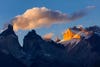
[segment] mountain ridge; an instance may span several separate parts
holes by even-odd
[[[24,67],[42,67],[40,66],[45,67],[56,67],[54,66],[61,67],[76,67],[74,66],[79,67],[100,67],[99,60],[100,62],[100,34],[99,36],[96,32],[100,31],[98,27],[96,26],[88,28],[85,28],[90,31],[94,30],[93,31],[93,32],[90,37],[86,36],[85,37],[80,39],[81,40],[77,39],[72,39],[72,40],[60,43],[58,43],[52,40],[44,40],[41,36],[37,34],[35,30],[30,31],[24,38],[23,41],[23,47],[20,46],[18,39],[18,37],[13,30],[13,26],[12,25],[8,25],[8,29],[7,29],[0,34],[0,51],[7,55],[9,55],[11,57],[13,56],[15,58],[20,62],[21,65],[22,62],[23,66]],[[15,59],[14,61],[16,61]],[[1,61],[0,63],[2,63]],[[20,67],[22,66],[18,66]],[[16,67],[16,64],[15,65]]]

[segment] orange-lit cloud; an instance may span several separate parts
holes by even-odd
[[[86,15],[86,11],[82,11],[76,12],[71,15],[66,14],[59,11],[58,10],[54,11],[49,9],[45,7],[37,8],[39,7],[34,7],[34,8],[26,10],[26,12],[21,15],[16,16],[12,21],[12,22],[14,29],[15,31],[16,29],[16,31],[20,29],[23,30],[30,30],[36,28],[44,27],[45,25],[45,27],[48,26],[53,25],[51,24],[56,24],[72,21],[78,19]],[[90,9],[90,8],[89,6],[88,8],[85,9]],[[93,8],[95,7],[90,7]]]
[[[42,37],[45,39],[52,39],[52,38],[54,34],[55,33],[50,33],[46,34]]]

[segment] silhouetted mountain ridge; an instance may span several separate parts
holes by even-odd
[[[55,42],[52,40],[45,40],[41,38],[42,37],[38,35],[35,30],[30,31],[24,38],[23,41],[23,47],[20,46],[17,35],[15,33],[13,30],[13,26],[12,25],[8,25],[8,29],[7,29],[0,34],[0,66],[5,67],[7,67],[3,64],[6,63],[7,65],[7,66],[14,67],[46,67],[100,67],[100,34],[96,33],[96,32],[100,31],[100,28],[98,26],[90,27],[86,28],[87,30],[92,31],[92,34],[83,38],[79,39],[72,39],[72,40],[60,43]],[[73,28],[74,31],[75,30],[81,31],[78,28]],[[7,60],[3,59],[6,58]],[[11,64],[10,62],[11,60]]]

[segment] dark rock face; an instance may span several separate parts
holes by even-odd
[[[0,51],[0,67],[27,67],[17,59],[15,58],[11,55],[7,55],[4,53]]]
[[[24,64],[25,64],[29,61],[25,61],[27,60],[26,55],[22,50],[22,48],[19,43],[18,38],[14,31],[13,32],[13,28],[10,24],[8,27],[8,29],[7,29],[0,34],[0,51],[7,55],[12,56],[17,59],[19,59],[17,60]],[[24,59],[23,60],[23,58],[24,58]],[[16,60],[15,59],[15,61],[16,61]]]
[[[90,44],[92,48],[93,51],[99,52],[100,55],[100,36],[98,34],[94,34],[88,39],[87,40]]]
[[[7,29],[0,34],[0,67],[9,67],[7,66],[12,67],[25,67],[25,66],[21,61],[20,63],[19,59],[17,59],[20,55],[21,51],[21,47],[18,41],[18,38],[13,30],[13,29],[12,25],[8,25],[8,29]],[[18,55],[19,55],[19,56],[18,57]]]
[[[7,29],[3,32],[0,35],[0,67],[8,67],[6,66],[13,67],[100,67],[100,34],[96,33],[98,32],[98,30],[94,31],[92,35],[88,37],[80,39],[81,40],[76,39],[73,39],[69,41],[65,42],[61,44],[62,43],[57,43],[52,40],[45,40],[40,37],[35,31],[35,30],[30,31],[24,38],[23,43],[23,47],[20,46],[17,35],[15,33],[13,30],[13,29],[12,25],[9,25]],[[93,26],[93,29],[89,28],[88,30],[94,30],[94,28]],[[74,30],[75,29],[76,31],[76,28],[72,29]],[[78,31],[80,31],[79,29]],[[64,43],[64,47],[63,45]]]
[[[89,30],[87,31],[91,31],[100,33],[100,27],[98,26],[92,26],[85,29]]]
[[[24,42],[23,46],[23,50],[27,53],[31,53],[35,50],[36,50],[40,49],[40,45],[38,44],[41,44],[43,40],[42,39],[39,35],[36,34],[35,30],[33,30],[27,34],[24,39],[24,40],[23,44]]]
[[[13,29],[12,25],[8,25],[8,29],[7,29],[0,34],[0,50],[4,50],[10,52],[8,53],[13,53],[13,51],[15,51],[21,50],[21,47],[18,41],[18,37],[17,36],[13,30]],[[13,50],[13,49],[14,49],[15,50]]]

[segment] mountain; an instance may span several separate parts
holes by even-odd
[[[13,26],[12,25],[8,25],[8,28],[0,34],[0,51],[7,55],[10,55],[17,59],[19,60],[17,61],[19,61],[27,66],[30,64],[30,60],[29,59],[27,54],[26,56],[26,54],[23,50],[19,43],[18,38],[14,31],[13,30]]]
[[[92,31],[96,33],[99,33],[100,35],[100,27],[95,25],[96,26],[92,26],[85,28],[89,31]]]
[[[35,30],[33,30],[31,31],[25,36],[24,40],[23,44],[24,42],[23,47],[23,51],[24,51],[32,57],[31,59],[33,62],[32,67],[35,67],[33,66],[38,67],[42,66],[45,67],[51,67],[58,66],[60,65],[58,64],[63,62],[65,58],[62,57],[66,55],[61,55],[64,54],[65,50],[64,52],[64,46],[56,43],[55,42],[51,40],[47,41],[48,40],[43,40],[40,36],[36,34]]]
[[[8,29],[5,30],[5,31],[2,32],[2,33],[0,34],[0,66],[2,66],[2,67],[7,67],[7,66],[13,67],[14,66],[14,67],[17,67],[21,65],[22,67],[26,66],[23,64],[23,66],[22,66],[22,62],[19,62],[20,60],[18,59],[19,58],[21,57],[21,50],[22,49],[18,41],[18,38],[15,33],[14,33],[12,25],[10,25],[8,26]],[[17,62],[18,61],[18,62]]]
[[[56,42],[52,40],[47,40],[43,39],[40,35],[37,34],[35,30],[30,31],[24,38],[23,41],[23,47],[20,46],[18,39],[18,37],[13,30],[13,26],[12,25],[8,25],[8,28],[0,34],[0,66],[3,67],[8,67],[6,66],[13,67],[100,67],[100,32],[99,34],[100,28],[97,26],[89,27],[84,29],[82,28],[76,28],[78,27],[69,28],[77,34],[79,32],[81,32],[77,35],[80,35],[80,38],[73,38],[69,40],[60,42]]]
[[[14,33],[13,28],[10,24],[8,27],[8,29],[7,29],[0,34],[0,50],[3,51],[4,51],[9,54],[13,54],[15,56],[21,52],[19,52],[21,49],[21,47],[18,41],[18,38],[16,34]]]
[[[68,54],[70,58],[75,58],[73,59],[77,62],[79,62],[80,66],[81,67],[99,67],[100,65],[100,34],[96,33],[96,32],[100,31],[100,29],[97,30],[97,26],[95,31],[93,28],[94,28],[93,26],[91,30],[89,27],[88,31],[92,31],[92,33],[88,35],[82,36],[82,38],[78,39],[70,39],[72,40],[62,42],[62,44],[66,47],[67,51]],[[76,30],[80,32],[82,31],[76,28],[72,28],[75,32]]]

